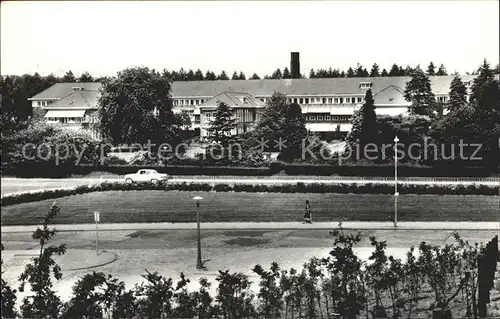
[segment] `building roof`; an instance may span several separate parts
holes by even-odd
[[[212,98],[205,102],[199,106],[200,108],[209,107],[217,107],[220,101],[224,103],[230,107],[262,107],[265,105],[248,93],[238,92],[223,92],[216,95]]]
[[[74,92],[74,87],[79,87],[85,90],[89,90],[96,91],[101,88],[102,84],[97,82],[69,82],[65,83],[57,83],[43,91],[28,99],[30,100],[45,99],[60,99]]]
[[[360,88],[360,82],[370,82],[372,91],[374,95],[390,86],[397,87],[400,91],[404,91],[406,83],[411,78],[407,76],[399,77],[367,77],[345,78],[325,78],[303,79],[275,79],[253,80],[229,80],[207,81],[187,81],[173,82],[171,88],[173,97],[211,97],[223,92],[231,91],[236,92],[246,92],[256,97],[265,96],[270,96],[275,92],[280,92],[289,95],[338,95],[342,94],[349,95],[364,95],[366,89]],[[450,83],[454,76],[430,76],[433,93],[448,93]],[[462,81],[468,81],[476,77],[472,75],[461,75]]]
[[[401,105],[408,104],[404,97],[404,90],[394,85],[391,85],[373,95],[373,98],[376,104],[381,105],[385,105],[394,104]]]
[[[58,100],[53,103],[46,106],[45,109],[82,109],[97,108],[97,106],[99,91],[95,90],[81,90],[75,91]]]

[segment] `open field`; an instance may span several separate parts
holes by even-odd
[[[198,195],[204,198],[201,204],[201,218],[203,222],[279,222],[302,221],[304,201],[310,199],[314,220],[327,222],[344,221],[387,221],[393,218],[394,200],[393,195],[345,194],[313,194],[259,193],[152,191],[108,191],[64,197],[57,199],[62,211],[54,221],[55,224],[93,223],[93,211],[97,210],[101,212],[101,223],[185,222],[192,222],[196,221],[195,204],[191,198]],[[422,195],[401,195],[398,200],[398,221],[498,221],[498,196]],[[54,200],[40,201],[3,207],[1,214],[2,225],[31,225],[38,224]]]

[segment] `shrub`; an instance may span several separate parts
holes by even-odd
[[[116,165],[125,165],[128,163],[127,161],[116,156],[109,156],[104,159],[104,164],[105,166]]]
[[[92,186],[84,185],[69,189],[51,190],[4,196],[1,200],[1,206],[7,206],[22,203],[38,201],[92,192],[115,191],[161,190],[166,191],[213,191],[226,192],[230,191],[241,192],[298,193],[338,193],[345,194],[349,193],[360,194],[392,194],[394,190],[393,186],[389,184],[348,184],[344,183],[340,184],[305,183],[287,184],[274,184],[270,185],[262,184],[218,184],[212,185],[205,183],[169,183],[165,185],[159,184],[154,185],[149,183],[135,184],[126,184],[117,182],[113,183],[107,182]],[[472,184],[467,186],[456,187],[447,185],[403,184],[398,189],[401,194],[425,194],[448,195],[483,195],[496,196],[498,193],[498,188],[494,186]]]

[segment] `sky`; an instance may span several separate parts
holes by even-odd
[[[335,68],[346,69],[359,63],[369,70],[374,62],[388,71],[393,63],[414,66],[419,64],[425,69],[431,60],[437,66],[443,62],[449,73],[474,71],[485,57],[493,67],[499,62],[499,1],[376,1],[317,1],[234,2],[228,1],[206,2],[134,1],[87,2],[1,1],[1,74],[39,73],[61,75],[69,69],[77,76],[85,71],[95,76],[115,75],[118,71],[128,67],[143,66],[159,69],[210,69],[217,73],[224,69],[230,76],[235,71],[243,71],[248,77],[255,72],[262,77],[278,68],[289,67],[290,51],[300,51],[301,73],[308,75],[311,68]]]

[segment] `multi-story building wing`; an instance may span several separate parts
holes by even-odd
[[[50,105],[56,101],[60,100],[78,90],[89,91],[97,91],[102,87],[101,83],[95,82],[78,82],[76,83],[57,83],[43,91],[28,99],[28,100],[32,102],[32,107],[46,107]]]
[[[377,114],[395,116],[401,114],[405,115],[410,104],[404,97],[404,90],[411,77],[404,76],[400,77],[371,77],[337,78],[291,79],[241,80],[173,82],[172,87],[173,106],[179,111],[187,112],[193,116],[192,120],[196,128],[199,122],[198,118],[199,108],[205,101],[222,92],[244,92],[265,104],[275,91],[285,94],[289,102],[296,103],[300,105],[307,122],[306,126],[310,131],[322,133],[334,132],[347,133],[351,128],[350,120],[355,111],[362,106],[367,89],[371,89],[375,102]],[[436,101],[445,103],[449,100],[448,95],[450,84],[454,76],[430,76],[432,90],[436,96]],[[474,76],[466,75],[461,77],[465,83],[470,85]]]
[[[264,104],[247,93],[229,92],[222,92],[198,106],[197,108],[199,115],[198,122],[196,122],[196,113],[194,124],[200,126],[200,134],[203,138],[209,135],[207,130],[210,126],[211,121],[215,118],[215,112],[220,102],[224,103],[233,110],[234,117],[236,120],[236,128],[231,133],[232,135],[236,135],[244,133],[253,129],[255,124],[259,121],[259,110],[263,108]]]
[[[64,127],[70,129],[84,129],[89,131],[94,138],[99,138],[100,134],[97,128],[97,115],[98,105],[97,105],[100,83],[58,83],[36,95],[30,99],[34,108],[39,108],[44,111],[44,119],[49,123],[59,123]]]
[[[289,102],[299,104],[306,119],[306,128],[313,132],[346,134],[352,127],[350,123],[352,115],[362,106],[367,89],[371,89],[375,102],[377,114],[394,116],[407,113],[409,102],[404,99],[404,92],[407,82],[412,78],[405,76],[401,77],[375,77],[294,79],[234,80],[172,82],[171,87],[171,95],[175,112],[184,112],[190,115],[193,129],[199,128],[202,135],[206,133],[207,122],[203,122],[203,111],[209,113],[216,105],[217,99],[236,99],[243,98],[251,104],[245,114],[249,114],[264,107],[274,92],[285,93]],[[97,105],[100,83],[58,83],[29,99],[34,107],[46,111],[45,117],[48,122],[58,122],[70,128],[83,128],[93,130],[94,136],[98,135],[95,129]],[[438,102],[447,103],[449,99],[450,84],[454,76],[430,76],[431,88]],[[461,75],[462,79],[469,91],[475,75]],[[241,112],[242,106],[237,102],[229,105]],[[241,132],[245,128],[251,127],[250,122],[244,124],[236,133]]]

